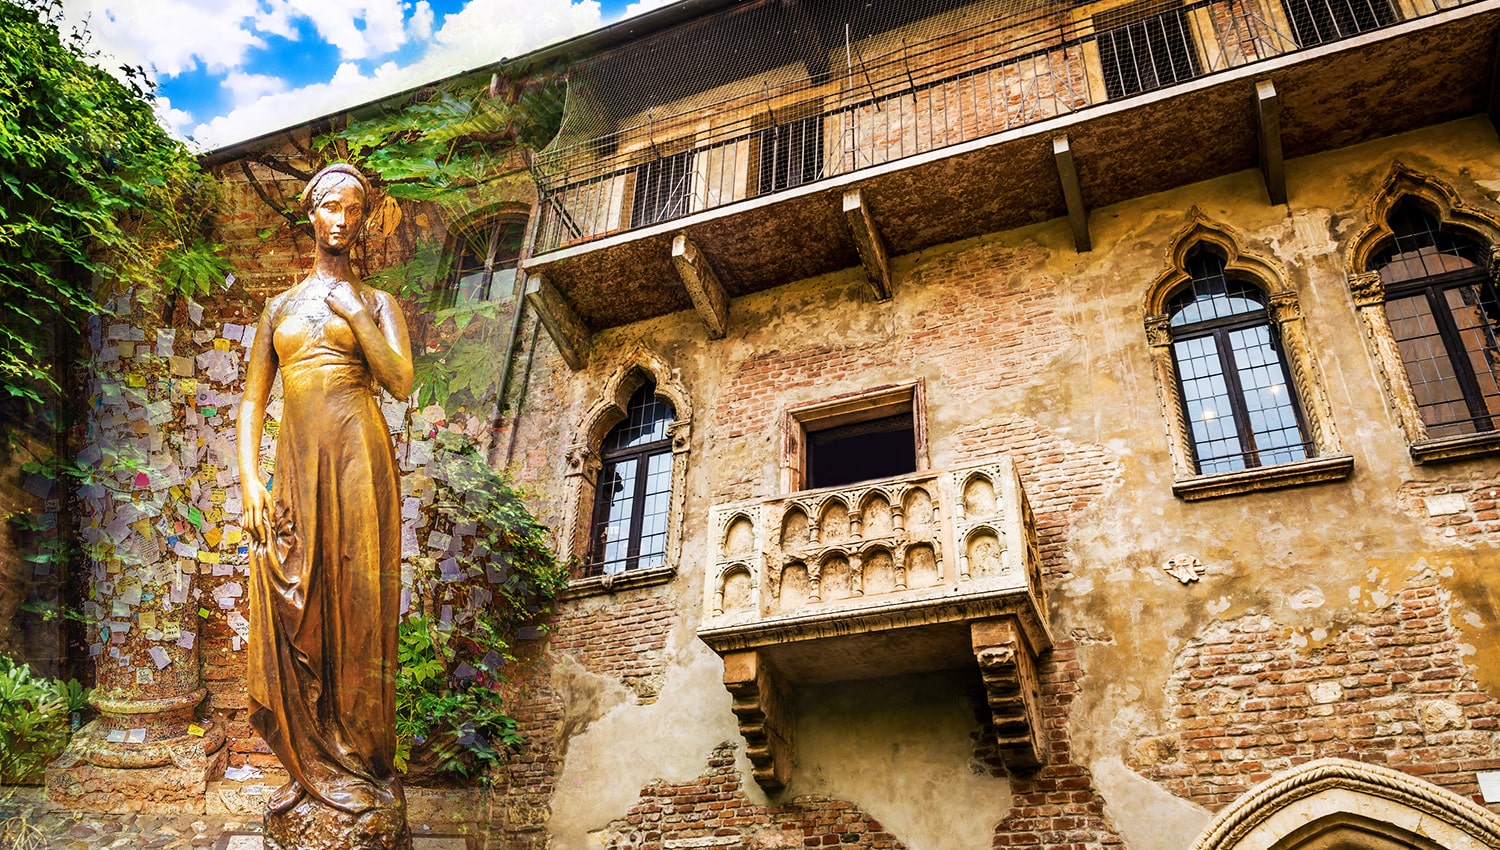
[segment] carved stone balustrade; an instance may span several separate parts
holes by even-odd
[[[792,721],[788,694],[799,685],[978,667],[1007,763],[1014,770],[1036,769],[1046,758],[1038,699],[1036,659],[1051,646],[1034,519],[1012,461],[1002,455],[974,465],[712,507],[713,561],[708,565],[704,619],[698,636],[725,659],[725,679],[759,784],[771,791],[785,786],[792,770]]]

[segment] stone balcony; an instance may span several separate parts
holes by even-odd
[[[1052,646],[1034,520],[1012,461],[1003,455],[979,464],[712,507],[713,557],[707,568],[705,615],[698,636],[725,659],[725,679],[759,784],[770,790],[782,788],[790,777],[792,758],[791,691],[802,685],[975,667],[982,678],[1006,763],[1015,770],[1033,769],[1046,761],[1035,670],[1036,658]]]

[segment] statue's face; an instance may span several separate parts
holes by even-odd
[[[342,253],[348,250],[357,236],[364,220],[363,189],[353,178],[342,178],[333,186],[322,188],[316,205],[310,214],[318,245],[334,253]]]

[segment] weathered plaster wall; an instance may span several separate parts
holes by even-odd
[[[669,582],[565,600],[516,682],[513,705],[530,743],[510,764],[496,806],[509,846],[567,848],[647,846],[853,846],[937,848],[1035,843],[1175,850],[1236,793],[1284,766],[1331,753],[1395,765],[1474,796],[1474,770],[1500,768],[1493,708],[1500,679],[1495,582],[1497,465],[1493,457],[1418,467],[1411,462],[1344,284],[1343,257],[1372,197],[1396,161],[1448,182],[1472,205],[1500,210],[1500,148],[1489,124],[1477,118],[1289,163],[1290,206],[1268,206],[1258,175],[1246,172],[1092,212],[1093,252],[1077,255],[1061,220],[894,258],[895,299],[873,303],[856,268],[734,300],[726,339],[711,342],[695,313],[678,313],[597,334],[586,370],[571,372],[531,321],[524,325],[512,392],[521,423],[490,432],[492,408],[399,411],[407,496],[422,501],[423,449],[441,429],[466,433],[531,487],[544,518],[556,525],[566,516],[565,454],[612,373],[639,347],[663,361],[694,406],[677,574]],[[1050,765],[1033,776],[1008,776],[976,707],[976,671],[822,686],[796,694],[797,771],[788,790],[769,799],[752,780],[717,658],[698,640],[711,504],[775,495],[781,486],[781,420],[788,407],[916,378],[925,382],[930,465],[940,469],[1002,453],[1013,456],[1036,513],[1056,644],[1039,669]],[[1170,245],[1193,211],[1235,232],[1242,248],[1275,257],[1299,300],[1332,417],[1355,471],[1347,481],[1196,502],[1175,498],[1167,435],[1143,326],[1146,289],[1167,267]],[[171,361],[219,352],[227,325],[252,321],[265,297],[301,276],[309,248],[305,236],[258,237],[277,217],[238,182],[223,229],[239,282],[197,321],[179,304],[166,354],[131,345],[129,373],[166,381],[139,396],[169,403],[192,432],[167,438],[183,475],[171,510],[214,507],[214,489],[233,485],[213,447],[234,437],[226,412],[238,401],[237,378],[183,384]],[[169,511],[156,529],[162,565],[197,575],[184,622],[196,622],[210,703],[229,729],[235,761],[270,762],[244,722],[243,659],[234,647],[238,598],[218,592],[243,578],[227,505],[216,536]],[[365,248],[369,271],[401,260],[408,228],[443,226],[409,216]],[[1340,700],[1378,700],[1367,723],[1335,723]],[[1161,568],[1180,554],[1204,564],[1202,579],[1184,585]],[[1253,730],[1208,734],[1218,710],[1233,704]],[[151,440],[129,401],[107,427]],[[127,565],[97,577],[112,587],[132,569],[166,593],[173,582]],[[1247,657],[1204,666],[1210,647],[1241,645]],[[411,523],[423,550],[434,547],[425,503]],[[1361,641],[1404,661],[1377,670]],[[102,510],[85,519],[102,532],[113,519]],[[503,201],[530,202],[512,185]],[[182,541],[211,559],[180,554]],[[441,351],[441,333],[421,342]]]
[[[676,314],[597,334],[586,370],[570,375],[543,339],[520,432],[522,475],[535,484],[555,521],[563,514],[557,467],[576,426],[627,351],[642,345],[666,361],[693,398],[694,418],[679,573],[670,584],[567,603],[551,641],[557,660],[552,691],[566,705],[584,679],[591,694],[609,694],[589,720],[556,722],[550,828],[565,847],[624,818],[634,784],[646,800],[685,783],[720,781],[724,767],[693,772],[719,739],[743,749],[711,664],[692,643],[701,605],[709,504],[776,494],[779,485],[781,413],[791,406],[917,377],[926,382],[931,466],[941,468],[1001,451],[1015,457],[1038,517],[1058,646],[1042,666],[1054,763],[1034,778],[965,780],[987,803],[956,790],[935,800],[925,789],[976,727],[939,708],[960,693],[873,705],[857,698],[867,685],[832,686],[798,702],[798,773],[785,798],[814,792],[867,811],[907,846],[970,846],[982,819],[1001,843],[1014,834],[1073,835],[1077,846],[1186,847],[1214,808],[1279,767],[1329,753],[1400,765],[1473,797],[1473,771],[1500,767],[1490,706],[1500,682],[1496,592],[1487,577],[1500,551],[1493,513],[1497,462],[1487,458],[1418,467],[1412,463],[1353,310],[1342,270],[1349,239],[1364,223],[1365,207],[1397,161],[1450,183],[1469,203],[1499,209],[1500,151],[1490,124],[1475,118],[1289,163],[1290,205],[1269,206],[1257,174],[1246,172],[1092,212],[1093,252],[1075,254],[1064,221],[974,239],[895,259],[896,298],[871,303],[854,269],[734,300],[727,339],[710,342],[695,314]],[[1277,258],[1298,297],[1335,426],[1355,468],[1348,481],[1195,502],[1173,497],[1167,432],[1145,338],[1143,299],[1193,210],[1237,233],[1242,248]],[[1390,734],[1332,733],[1307,684],[1285,673],[1319,663],[1405,595],[1426,587],[1435,595],[1420,617],[1443,625],[1458,712],[1429,708],[1420,673],[1380,694],[1399,727]],[[1213,636],[1252,623],[1269,633],[1286,667],[1242,668],[1216,685],[1250,694],[1283,687],[1309,737],[1292,753],[1239,758],[1215,738],[1196,750],[1183,709],[1182,664]],[[600,650],[582,648],[615,628],[602,609],[672,611],[657,632]],[[932,725],[895,756],[869,752],[881,729]],[[1161,568],[1177,555],[1197,557],[1206,569],[1201,580],[1184,585]],[[1195,792],[1173,766],[1227,777],[1219,797]],[[717,826],[748,843],[754,828],[703,812],[693,829]],[[1369,672],[1346,668],[1325,677],[1350,693]],[[649,667],[665,684],[652,694],[631,683]],[[544,823],[548,791],[524,796]],[[737,787],[754,789],[742,757]],[[667,837],[700,835],[681,822]],[[881,686],[921,690],[916,679]],[[1441,749],[1461,737],[1462,754]],[[969,754],[983,755],[982,732]]]

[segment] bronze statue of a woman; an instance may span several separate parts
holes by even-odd
[[[238,427],[238,458],[246,527],[252,538],[250,574],[251,630],[248,654],[250,721],[291,775],[291,781],[270,797],[266,815],[267,846],[301,850],[320,848],[409,848],[403,791],[393,765],[401,536],[399,479],[391,439],[379,406],[377,386],[402,399],[410,393],[414,376],[404,316],[390,294],[364,286],[351,269],[349,251],[367,215],[371,191],[357,170],[342,162],[323,169],[308,182],[301,199],[316,238],[316,261],[310,276],[269,301],[261,315],[250,356]],[[259,452],[270,389],[278,372],[283,382],[284,405],[270,490],[259,473]]]

